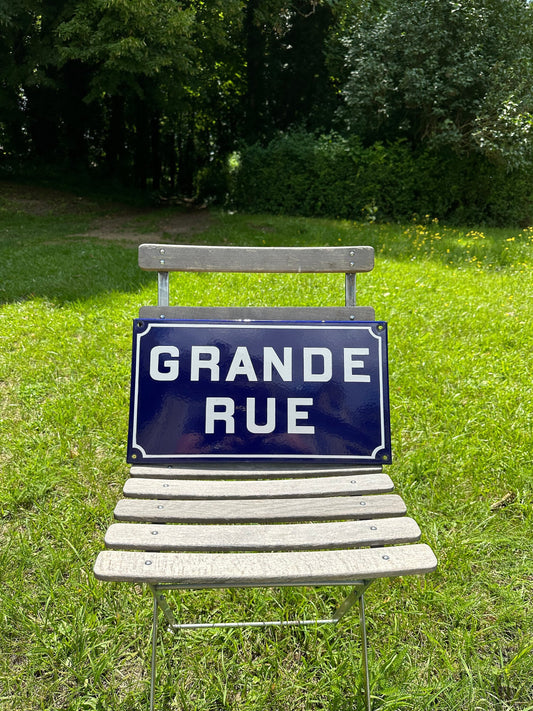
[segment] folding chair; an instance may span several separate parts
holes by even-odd
[[[150,710],[154,711],[159,611],[171,630],[244,626],[337,624],[356,602],[359,608],[365,709],[371,710],[364,593],[375,579],[431,572],[437,561],[429,546],[417,542],[421,532],[414,520],[405,516],[406,508],[382,466],[390,462],[386,346],[386,324],[375,321],[373,308],[356,306],[356,273],[373,269],[372,247],[277,248],[211,247],[145,244],[139,247],[139,267],[158,272],[158,306],[144,306],[134,324],[132,382],[128,458],[132,466],[112,524],[105,535],[106,550],[99,554],[93,571],[99,580],[147,584],[153,593],[153,611]],[[187,272],[308,273],[345,273],[345,305],[336,307],[182,307],[169,305],[169,275],[171,271]],[[201,623],[184,623],[177,620],[165,594],[168,590],[332,585],[351,587],[351,591],[327,619]]]

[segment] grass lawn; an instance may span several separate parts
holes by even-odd
[[[374,710],[524,711],[533,709],[533,229],[451,229],[426,219],[407,225],[381,225],[213,212],[199,225],[179,231],[177,210],[127,212],[120,205],[56,193],[47,197],[0,184],[0,648],[0,708],[9,711],[142,711],[148,704],[151,594],[138,586],[98,583],[90,572],[128,471],[125,463],[131,320],[141,304],[156,302],[156,278],[137,269],[135,242],[161,239],[209,244],[304,245],[372,244],[376,250],[376,270],[358,278],[358,303],[375,306],[377,317],[389,322],[390,378],[394,462],[389,473],[440,561],[435,574],[375,583],[366,595]],[[165,639],[157,708],[193,711],[289,711],[362,709],[359,638],[356,612],[337,628],[193,633]],[[229,304],[254,304],[342,304],[344,284],[338,277],[220,275],[217,279],[188,275],[173,279],[174,303]],[[325,597],[314,592],[284,591],[273,599],[263,591],[186,593],[179,602],[183,619],[220,613],[244,617],[251,605],[256,615],[282,615],[289,607],[327,615],[340,592],[329,588]]]

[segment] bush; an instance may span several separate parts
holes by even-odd
[[[413,152],[405,142],[399,141],[387,145],[380,143],[365,148],[359,139],[332,135],[317,137],[303,131],[278,136],[266,146],[258,144],[243,147],[231,174],[230,196],[233,206],[246,211],[342,218],[358,220],[366,218],[397,221],[409,220],[415,215],[429,215],[453,223],[491,224],[495,225],[530,224],[532,217],[532,190],[525,167],[511,171],[479,154],[459,155],[450,150]]]

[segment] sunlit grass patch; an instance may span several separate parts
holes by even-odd
[[[374,709],[524,711],[532,708],[533,490],[532,282],[533,230],[451,229],[430,220],[400,226],[214,213],[208,231],[182,240],[215,244],[315,245],[370,244],[376,248],[376,270],[358,277],[358,302],[375,307],[378,318],[389,321],[393,453],[392,478],[440,560],[438,570],[430,576],[377,582],[367,593]],[[147,707],[149,655],[150,595],[139,586],[99,584],[90,572],[127,474],[125,460],[132,319],[142,303],[156,303],[155,276],[138,271],[135,250],[123,245],[73,237],[76,219],[69,217],[47,221],[4,210],[0,215],[0,613],[0,706],[7,711],[91,710],[139,711]],[[361,708],[359,640],[355,614],[336,629],[191,634],[165,638],[158,695],[160,709],[264,711]],[[174,304],[343,304],[343,277],[228,276],[172,276]],[[324,613],[333,607],[341,592],[327,588],[325,601],[315,591],[267,594],[257,591],[184,594],[178,601],[184,618],[274,614],[288,617],[303,611]],[[80,230],[90,225],[91,215],[83,214]]]

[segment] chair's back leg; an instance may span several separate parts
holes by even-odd
[[[169,305],[169,272],[158,272],[158,306],[162,306],[164,307]]]
[[[356,306],[356,273],[345,273],[345,305],[348,307]]]

